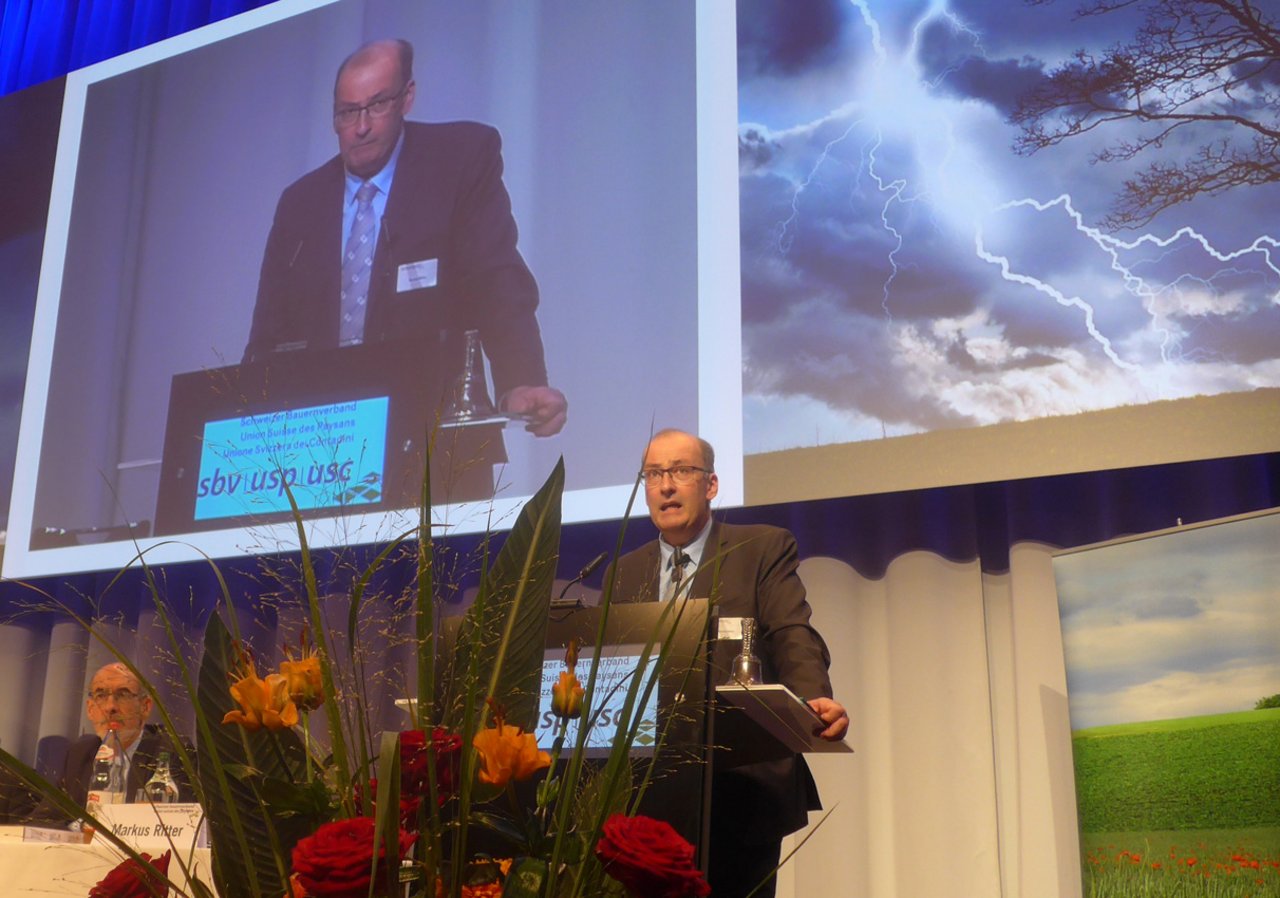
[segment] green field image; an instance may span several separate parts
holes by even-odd
[[[1280,708],[1083,729],[1072,734],[1082,847],[1084,895],[1090,898],[1191,898],[1280,898]]]

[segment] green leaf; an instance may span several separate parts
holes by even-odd
[[[588,853],[587,837],[579,833],[569,833],[562,846],[561,862],[572,866],[581,863]]]
[[[483,828],[509,841],[513,847],[524,848],[527,844],[527,834],[517,822],[508,817],[498,814],[485,811],[472,810],[469,816],[471,825]]]
[[[539,898],[549,871],[547,861],[535,858],[520,858],[514,862],[507,875],[502,894],[504,898]]]
[[[192,878],[187,882],[194,898],[219,898],[215,892],[208,886],[200,880]]]
[[[383,732],[377,762],[377,782],[374,848],[371,859],[370,876],[370,896],[374,891],[378,875],[378,854],[381,847],[387,869],[385,879],[388,883],[396,882],[399,868],[400,794],[401,769],[400,762],[399,733],[394,732]]]
[[[465,616],[456,645],[453,669],[457,678],[451,691],[454,709],[467,694],[491,698],[505,706],[507,722],[532,732],[536,727],[545,637],[558,557],[564,466],[561,458],[540,490],[525,504],[486,577],[478,599]]]
[[[634,774],[630,762],[619,765],[614,771],[608,771],[602,766],[588,766],[584,768],[582,783],[574,801],[572,819],[586,823],[597,820],[602,821],[617,813],[624,813],[632,799],[634,787]]]
[[[204,652],[198,678],[197,701],[200,713],[213,723],[208,736],[202,729],[198,749],[200,759],[199,772],[207,804],[214,881],[219,883],[222,898],[255,898],[285,894],[292,845],[318,825],[318,819],[304,813],[276,819],[265,809],[261,790],[267,781],[305,781],[306,752],[296,732],[245,731],[241,726],[220,724],[224,714],[237,706],[229,692],[237,659],[236,647],[220,615],[213,614],[206,629]]]
[[[310,820],[327,820],[334,816],[336,809],[333,805],[332,798],[322,779],[316,779],[309,783],[282,780],[269,777],[260,777],[257,787],[259,795],[271,808],[273,814],[280,816],[303,815]]]

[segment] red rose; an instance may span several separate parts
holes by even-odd
[[[371,860],[373,856],[375,821],[369,817],[357,817],[324,824],[311,835],[299,841],[292,851],[293,871],[300,886],[313,898],[364,898],[369,893]],[[399,852],[397,861],[406,854],[417,835],[400,830],[399,835]],[[378,845],[377,888],[383,888],[385,877],[385,846]]]
[[[402,793],[400,801],[400,826],[407,830],[415,830],[417,826],[416,819],[423,800],[416,796],[409,796]],[[369,780],[369,814],[376,817],[377,811],[376,799],[378,788],[378,781],[375,777]],[[357,808],[364,812],[364,791],[359,784],[354,784],[354,795]]]
[[[171,852],[167,851],[154,860],[145,852],[140,855],[147,864],[143,866],[131,858],[127,858],[110,872],[89,891],[89,898],[166,898],[170,888],[165,880]]]
[[[429,789],[429,755],[424,732],[420,730],[411,730],[400,733],[401,767],[401,793],[406,796],[426,796]],[[462,740],[460,736],[438,727],[433,729],[432,738],[436,759],[436,785],[439,802],[442,804],[455,794],[459,778]]]
[[[402,797],[400,803],[400,824],[402,828],[411,831],[416,829],[418,812],[422,803],[422,799],[417,797],[410,797],[406,798]]]
[[[621,883],[637,898],[702,898],[710,894],[710,888],[693,862],[694,847],[665,822],[642,816],[630,817],[616,813],[604,824],[601,838],[594,850],[608,874]]]

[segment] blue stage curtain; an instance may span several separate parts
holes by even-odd
[[[118,0],[4,0],[3,15],[0,19],[0,95],[10,93],[88,65],[263,5],[275,0],[136,0],[127,4]]]
[[[865,577],[880,578],[894,558],[913,550],[930,551],[955,562],[978,560],[985,572],[1008,571],[1010,546],[1027,539],[1065,548],[1280,506],[1280,452],[1260,455],[747,508],[717,512],[717,516],[735,522],[769,523],[789,528],[798,536],[801,557],[826,556],[844,560]],[[24,586],[11,582],[0,583],[0,622],[29,616],[33,586],[81,614],[100,614],[105,608],[129,618],[151,602],[142,572],[87,573],[36,579]],[[655,536],[642,505],[632,522],[598,521],[564,527],[557,576],[568,578],[601,551],[612,551],[622,530],[623,552]],[[169,564],[161,573],[168,593],[185,597],[174,612],[194,623],[204,619],[217,601],[219,590],[214,570],[206,563]],[[317,551],[313,556],[322,593],[343,594],[356,572],[372,561],[380,546],[361,546],[337,552]],[[290,590],[263,575],[264,564],[256,558],[219,560],[234,603],[249,609],[267,593]],[[439,540],[449,558],[461,561],[459,571],[438,571],[439,581],[457,586],[456,602],[467,587],[475,585],[477,566],[464,561],[478,557],[483,537],[470,535]],[[406,554],[383,566],[371,588],[392,595],[411,592],[417,568]],[[287,569],[296,558],[277,556],[267,567]],[[592,588],[603,587],[604,570],[597,570],[587,581]]]

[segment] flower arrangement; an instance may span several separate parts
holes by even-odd
[[[491,562],[486,541],[479,593],[447,646],[441,637],[430,526],[426,522],[389,544],[352,583],[347,633],[330,632],[302,522],[295,509],[307,630],[278,670],[263,674],[237,632],[235,614],[210,617],[198,668],[184,661],[158,589],[152,588],[158,617],[169,631],[185,688],[195,699],[198,765],[190,752],[179,752],[207,815],[212,849],[210,871],[179,849],[173,853],[189,885],[168,878],[169,852],[159,861],[138,853],[109,832],[102,834],[128,857],[92,892],[92,898],[177,894],[193,898],[390,898],[407,894],[427,898],[630,896],[634,898],[702,898],[710,891],[694,863],[694,848],[667,824],[636,814],[660,752],[639,762],[629,754],[656,678],[630,677],[607,760],[587,764],[584,745],[599,720],[598,652],[579,680],[578,644],[571,644],[551,698],[557,733],[550,751],[540,749],[535,738],[545,637],[558,549],[562,462],[523,510]],[[405,686],[420,697],[405,731],[372,733],[360,688],[358,615],[374,573],[395,549],[417,543],[414,608],[416,682]],[[0,760],[78,820],[98,822],[15,758],[0,750]],[[663,628],[677,625],[684,604],[667,602],[641,659],[665,663],[667,648]],[[311,714],[323,714],[322,735],[312,736]],[[612,597],[606,584],[600,634]],[[142,679],[130,660],[113,648],[116,657]],[[172,732],[173,718],[160,706],[160,716]],[[429,483],[424,485],[423,510],[430,508]],[[570,739],[569,721],[581,722]]]

